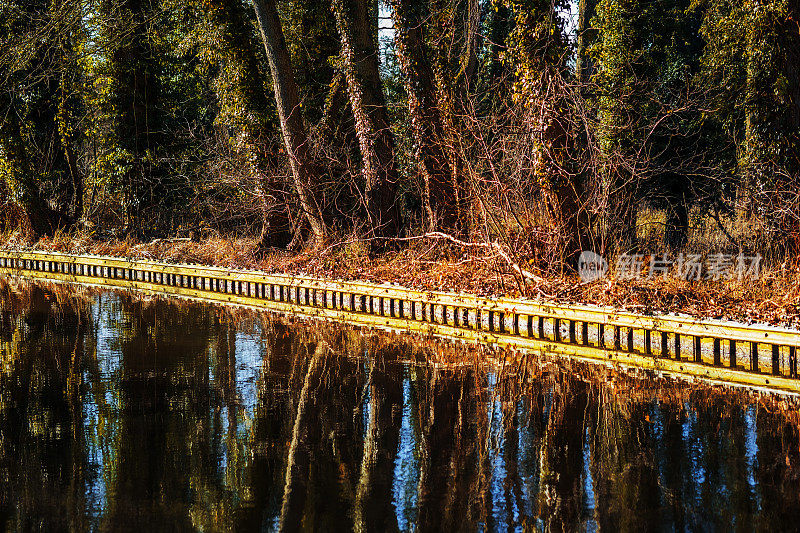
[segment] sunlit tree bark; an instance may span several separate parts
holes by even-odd
[[[369,234],[380,237],[396,237],[402,225],[399,201],[397,197],[398,176],[394,153],[394,139],[391,131],[379,72],[376,27],[377,20],[373,18],[374,12],[371,0],[334,0],[333,5],[342,45],[341,56],[346,79],[350,104],[354,116],[362,163],[362,169],[365,185],[366,206],[369,219]]]
[[[395,38],[398,56],[408,94],[409,109],[418,170],[424,183],[423,202],[427,217],[427,226],[429,230],[457,231],[459,224],[457,201],[457,193],[448,155],[444,149],[445,133],[436,91],[436,87],[431,59],[426,48],[425,24],[430,14],[426,12],[424,3],[407,0],[392,0],[393,18],[395,25]]]
[[[290,57],[286,44],[274,0],[253,0],[253,2],[272,75],[276,102],[282,131],[296,190],[305,216],[311,229],[315,245],[320,245],[325,235],[326,230],[318,199],[314,195],[315,166],[311,152],[307,133],[301,112],[298,89],[295,81]]]

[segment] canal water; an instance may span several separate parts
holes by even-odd
[[[800,417],[793,401],[666,380],[625,376],[603,368],[494,355],[477,350],[333,325],[294,324],[262,313],[93,290],[1,282],[0,294],[0,528],[11,531],[235,531],[312,530],[316,531],[701,530],[797,530],[800,526]]]

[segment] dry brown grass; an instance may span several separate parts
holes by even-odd
[[[621,307],[645,313],[677,312],[699,317],[729,319],[747,322],[764,322],[796,326],[800,317],[800,270],[796,267],[792,269],[780,269],[763,271],[759,280],[713,280],[689,281],[670,277],[649,279],[627,280],[604,279],[587,285],[574,285],[560,293],[561,298],[584,303]]]
[[[679,312],[695,316],[789,325],[796,325],[800,319],[800,267],[784,264],[763,270],[759,280],[688,281],[670,277],[664,278],[621,280],[609,277],[584,285],[572,274],[548,274],[544,283],[524,285],[508,264],[491,250],[483,248],[465,248],[445,241],[423,239],[407,241],[401,250],[370,256],[364,243],[356,240],[333,242],[317,251],[291,254],[283,251],[259,252],[255,239],[210,237],[200,242],[180,240],[158,240],[147,243],[124,240],[95,241],[85,234],[61,233],[34,243],[27,242],[17,234],[0,235],[0,246],[84,254],[92,254],[180,263],[194,263],[234,268],[249,268],[274,273],[303,274],[317,277],[394,283],[421,290],[463,291],[488,296],[498,295],[523,296],[560,302],[594,304],[627,309],[645,313]]]

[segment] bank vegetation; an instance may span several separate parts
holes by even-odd
[[[319,0],[65,0],[61,2],[0,0],[0,220],[7,245],[145,255],[401,282],[406,284],[646,306],[699,309],[705,314],[752,313],[785,321],[797,315],[798,278],[796,264],[800,233],[800,0],[579,0]],[[578,286],[574,272],[580,250],[595,250],[611,262],[621,254],[762,254],[767,273],[759,282],[705,284],[666,279]]]

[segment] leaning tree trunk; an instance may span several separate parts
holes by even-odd
[[[375,31],[371,18],[372,12],[370,0],[334,0],[333,5],[338,29],[342,42],[342,53],[350,103],[353,111],[362,160],[367,210],[371,226],[370,234],[379,237],[393,237],[399,234],[402,224],[397,193],[398,174],[394,157],[394,142],[391,131],[379,71]]]
[[[219,98],[229,97],[218,92],[224,87],[228,92],[232,89],[241,103],[243,115],[248,117],[242,127],[247,133],[248,142],[243,145],[237,145],[237,150],[246,150],[251,172],[258,177],[258,196],[260,200],[262,228],[258,243],[259,248],[285,247],[292,239],[291,226],[288,222],[289,203],[280,199],[285,197],[286,185],[281,178],[269,171],[275,161],[270,152],[259,148],[269,140],[274,130],[274,123],[271,100],[264,90],[264,79],[257,52],[258,44],[251,31],[244,5],[238,0],[202,0],[199,5],[205,15],[205,22],[216,30],[209,33],[207,46],[218,48],[220,52],[220,68],[235,80],[216,84]]]
[[[274,0],[252,0],[265,48],[272,76],[279,119],[297,194],[302,208],[311,228],[315,245],[320,245],[325,235],[325,226],[320,208],[311,185],[314,173],[314,166],[309,147],[308,137],[300,109],[299,95],[289,54],[276,8]]]
[[[430,59],[426,53],[423,28],[426,17],[420,4],[411,0],[391,0],[395,25],[397,52],[407,89],[414,141],[418,151],[418,162],[424,185],[424,202],[429,229],[458,230],[459,222],[456,190],[447,155],[442,144],[444,137],[444,128],[436,96],[434,75],[431,66]]]
[[[429,60],[434,66],[435,93],[437,97],[437,109],[440,116],[441,130],[444,136],[439,142],[448,157],[448,164],[454,191],[458,222],[454,228],[463,235],[471,231],[470,197],[474,195],[466,175],[464,155],[460,146],[460,137],[469,127],[467,117],[473,116],[475,101],[473,99],[478,70],[478,53],[481,47],[481,0],[461,0],[456,10],[449,8],[451,0],[437,0],[430,3],[432,9],[428,41],[447,42],[449,46],[438,45],[430,48]]]

